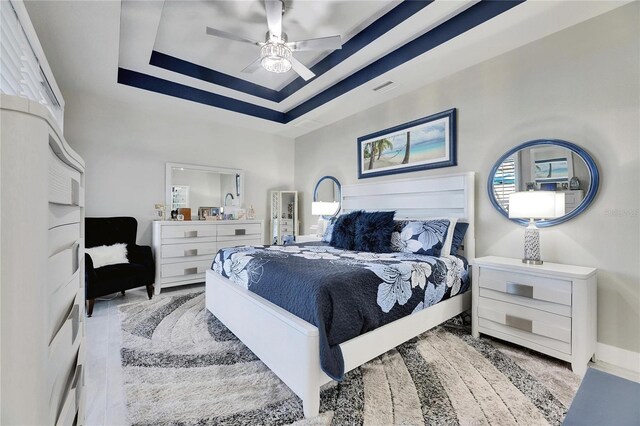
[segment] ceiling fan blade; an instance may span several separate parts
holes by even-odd
[[[231,40],[236,41],[257,45],[261,44],[260,42],[245,38],[234,34],[219,30],[209,27],[206,28],[206,34],[210,35]]]
[[[315,74],[305,66],[296,59],[293,57],[291,57],[290,60],[292,64],[292,68],[306,81],[307,81],[315,77]]]
[[[241,72],[246,73],[252,73],[259,69],[261,65],[261,57],[258,57],[258,58],[242,70]]]
[[[282,0],[265,0],[265,5],[267,20],[269,31],[274,37],[280,38],[282,33],[282,26],[283,4]]]
[[[287,43],[287,46],[291,48],[292,51],[326,50],[332,50],[341,49],[342,45],[341,36],[337,35],[339,36],[334,36],[319,38],[310,39],[291,42]]]

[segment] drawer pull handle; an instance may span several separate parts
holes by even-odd
[[[505,317],[505,325],[521,330],[532,333],[532,321],[530,320],[506,314]]]
[[[198,254],[198,249],[192,249],[188,250],[184,250],[184,256],[197,256]]]
[[[198,231],[196,230],[194,231],[186,231],[184,232],[184,236],[185,238],[196,237],[198,236]]]
[[[80,202],[80,183],[76,180],[72,178],[71,179],[71,204],[75,206],[79,206]]]
[[[246,235],[246,230],[244,229],[235,229],[235,235],[237,236],[242,235]]]
[[[197,267],[193,267],[191,268],[185,268],[184,271],[184,275],[198,274],[198,269]]]
[[[76,338],[79,330],[80,318],[80,308],[78,304],[74,304],[74,305],[70,314],[70,317],[72,321],[72,343],[76,341]]]
[[[72,273],[74,273],[78,270],[79,266],[79,242],[78,244],[77,242],[73,244],[72,249]]]
[[[506,292],[509,294],[520,296],[522,297],[533,298],[533,286],[527,285],[511,282],[506,282]]]

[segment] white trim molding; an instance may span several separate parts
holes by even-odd
[[[631,371],[635,373],[640,373],[640,353],[609,345],[602,343],[597,343],[596,356],[596,363],[603,362]]]

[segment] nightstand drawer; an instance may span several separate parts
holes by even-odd
[[[571,318],[550,313],[522,306],[496,300],[480,297],[478,303],[478,317],[486,319],[510,328],[568,343],[571,344]]]
[[[517,273],[486,268],[482,268],[480,273],[479,282],[479,288],[485,288],[523,298],[535,299],[565,305],[571,306],[572,300],[572,283],[569,281],[537,276],[524,273]]]
[[[505,340],[510,341],[507,337],[512,336],[534,344],[560,352],[564,354],[571,355],[571,344],[557,340],[538,335],[525,331],[483,318],[478,318],[478,331],[485,334],[494,335],[493,331],[496,331],[495,336]],[[523,343],[517,342],[524,346],[528,346]]]

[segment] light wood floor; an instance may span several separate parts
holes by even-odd
[[[145,287],[128,291],[123,297],[120,293],[96,301],[92,318],[86,318],[86,344],[87,350],[86,357],[87,363],[86,378],[86,424],[92,426],[104,425],[108,426],[129,425],[125,402],[120,355],[121,341],[121,334],[118,305],[129,303],[148,300]],[[176,291],[187,288],[204,288],[204,283],[191,286],[175,287]],[[160,296],[171,293],[171,289],[166,289]]]

